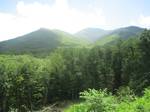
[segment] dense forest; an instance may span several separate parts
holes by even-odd
[[[1,53],[0,58],[0,112],[25,112],[39,110],[43,107],[54,103],[58,101],[70,100],[72,101],[76,100],[80,102],[80,103],[72,105],[72,106],[65,110],[65,112],[150,112],[150,88],[149,90],[150,83],[150,30],[144,30],[143,33],[134,38],[122,39],[118,39],[114,42],[100,46],[94,45],[91,47],[66,47],[62,48],[60,47],[47,54],[40,56],[34,54],[26,55],[5,54]]]

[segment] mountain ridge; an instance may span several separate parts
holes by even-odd
[[[97,45],[105,45],[107,42],[107,44],[112,42],[113,41],[114,41],[120,38],[121,39],[125,40],[125,39],[137,37],[143,30],[144,32],[144,28],[139,27],[135,26],[127,26],[129,27],[124,27],[113,30],[99,39],[94,43]]]
[[[70,34],[59,30],[60,31],[55,31],[43,28],[41,28],[37,30],[29,33],[22,36],[17,37],[13,39],[8,40],[0,42],[0,53],[5,53],[14,52],[18,53],[23,52],[33,52],[40,51],[40,52],[44,51],[44,50],[48,52],[59,47],[64,46],[77,46],[78,44],[80,45],[81,43],[76,40],[73,35]]]
[[[88,35],[88,37],[80,36],[78,35],[77,37],[78,32],[74,34],[74,35],[57,29],[51,30],[45,28],[41,28],[35,31],[29,33],[22,36],[16,37],[16,38],[0,42],[0,51],[1,55],[3,53],[24,53],[33,52],[31,53],[40,52],[49,52],[57,48],[66,47],[78,47],[80,46],[89,47],[93,45],[100,45],[100,46],[111,43],[119,38],[124,39],[133,38],[131,37],[136,37],[145,29],[138,27],[134,26],[130,26],[128,27],[124,27],[113,30],[105,30],[97,28],[89,28],[79,31],[81,34]]]

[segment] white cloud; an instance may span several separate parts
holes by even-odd
[[[130,21],[129,25],[142,27],[145,28],[150,28],[150,16],[145,16],[141,14],[137,19],[138,20],[134,20]]]
[[[145,16],[141,15],[138,21],[141,26],[148,28],[150,28],[150,16]]]
[[[13,37],[21,35],[37,29],[41,27],[43,27],[53,29],[59,29],[70,32],[75,32],[82,29],[87,27],[102,26],[106,25],[106,21],[104,15],[102,15],[102,13],[101,9],[99,9],[91,8],[91,11],[85,12],[77,10],[73,8],[69,7],[67,0],[55,0],[55,3],[51,6],[47,4],[43,4],[36,2],[28,4],[26,4],[22,1],[18,2],[17,6],[16,7],[16,14],[8,14],[0,12],[0,40],[5,40],[10,38]]]

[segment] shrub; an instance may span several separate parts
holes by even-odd
[[[99,90],[99,91],[94,89],[90,89],[81,93],[81,99],[82,97],[85,101],[79,104],[72,105],[72,106],[68,108],[65,112],[150,112],[150,89],[145,89],[144,94],[142,97],[136,97],[132,91],[128,87],[124,87],[119,89],[117,95],[119,96],[114,96],[110,93],[109,93],[105,90]]]
[[[67,112],[114,112],[114,111],[116,104],[116,100],[114,96],[110,93],[109,92],[108,94],[106,89],[104,90],[98,90],[100,91],[93,89],[89,89],[89,90],[82,92],[81,91],[81,96],[79,96],[83,99],[85,99],[85,102],[83,103],[71,106],[68,110],[65,111]]]

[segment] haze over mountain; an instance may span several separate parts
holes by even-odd
[[[105,35],[109,32],[109,31],[97,28],[88,28],[84,29],[74,34],[78,37],[80,37],[86,39],[91,42],[93,42]]]
[[[126,39],[133,37],[137,37],[138,34],[144,30],[143,28],[132,26],[128,26],[130,27],[126,27],[113,30],[112,31],[95,28],[88,28],[78,32],[77,33],[73,35],[63,31],[57,30],[50,30],[42,28],[36,31],[34,31],[28,34],[12,39],[6,41],[0,42],[0,53],[31,53],[29,52],[35,53],[39,52],[40,53],[45,52],[49,52],[57,48],[64,47],[71,47],[88,46],[89,48],[89,43],[92,45],[104,45],[112,42],[119,38]]]

